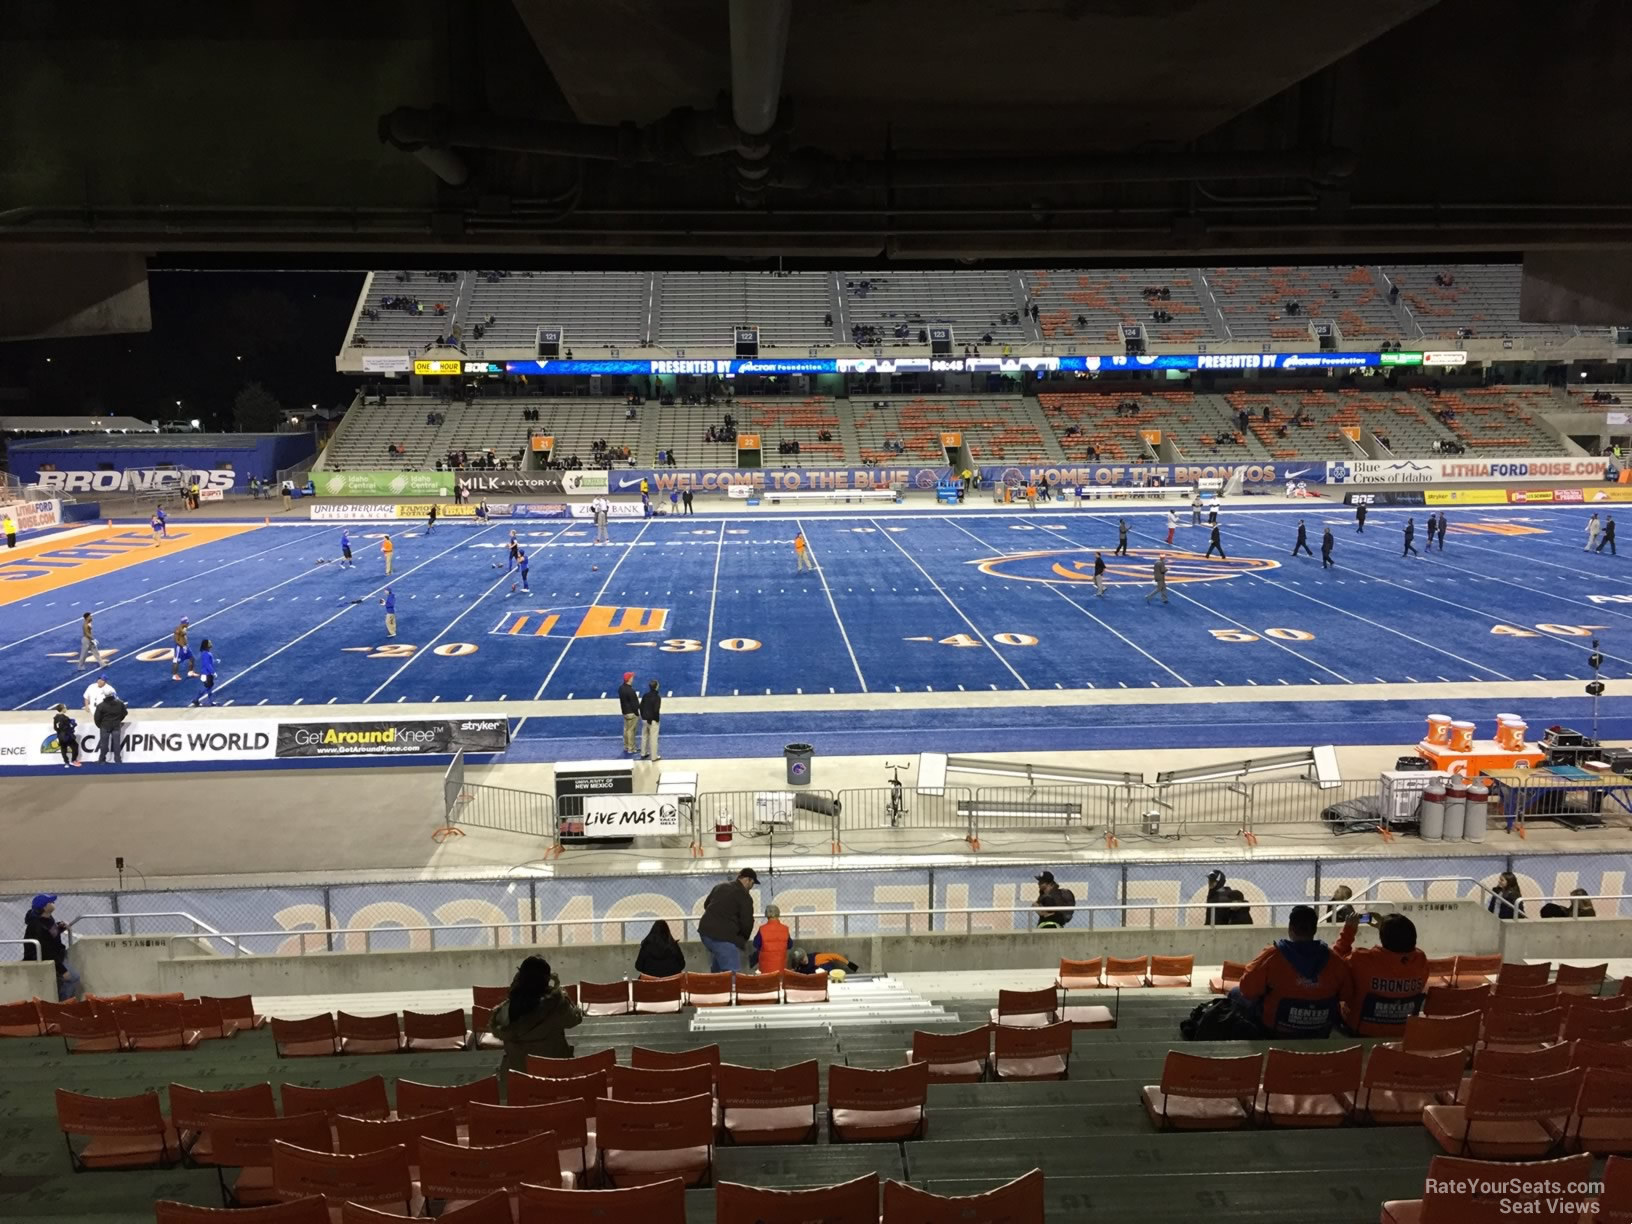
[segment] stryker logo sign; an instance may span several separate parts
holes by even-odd
[[[175,469],[154,470],[132,469],[124,471],[40,471],[35,482],[42,488],[69,493],[145,492],[179,488],[196,482],[201,490],[231,490],[237,478],[234,471],[187,470]]]

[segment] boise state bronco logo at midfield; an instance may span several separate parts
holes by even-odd
[[[1218,581],[1281,568],[1277,560],[1253,557],[1213,558],[1185,550],[1167,549],[1131,549],[1127,555],[1114,556],[1109,549],[1101,549],[1106,563],[1105,580],[1110,585],[1150,585],[1153,581],[1153,566],[1158,555],[1166,558],[1168,584]],[[1080,583],[1092,585],[1095,549],[1069,548],[1018,553],[969,562],[988,575],[1001,578],[1046,583]]]

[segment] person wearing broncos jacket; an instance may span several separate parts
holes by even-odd
[[[1313,907],[1299,904],[1290,911],[1287,937],[1266,948],[1248,965],[1239,985],[1228,995],[1238,1014],[1252,1023],[1266,1036],[1322,1038],[1329,1035],[1341,1003],[1349,997],[1351,986],[1348,966],[1322,941],[1316,938],[1318,915]]]

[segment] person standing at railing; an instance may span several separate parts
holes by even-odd
[[[760,973],[778,972],[787,967],[787,959],[791,936],[789,928],[780,921],[780,908],[774,904],[766,906],[765,917],[753,939],[753,951],[750,955],[751,967]]]
[[[66,963],[67,949],[62,937],[68,929],[66,924],[55,920],[54,912],[57,896],[53,894],[39,894],[32,898],[31,906],[25,915],[24,938],[39,943],[38,953],[31,944],[24,944],[23,961],[41,960],[54,962],[57,977],[59,1002],[64,1002],[77,998],[80,992],[80,976]]]
[[[1035,877],[1038,885],[1038,896],[1032,907],[1037,911],[1039,929],[1059,929],[1065,927],[1072,919],[1076,901],[1073,891],[1058,885],[1051,871],[1045,871]]]
[[[504,1043],[504,1054],[499,1068],[501,1076],[510,1070],[525,1071],[528,1055],[556,1058],[572,1058],[574,1048],[567,1042],[566,1031],[582,1023],[583,1013],[564,993],[548,962],[539,956],[529,956],[521,963],[512,981],[507,999],[495,1008],[490,1018],[489,1030]]]

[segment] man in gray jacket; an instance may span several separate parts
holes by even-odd
[[[710,956],[710,972],[740,972],[743,952],[754,929],[754,911],[751,890],[758,882],[757,873],[751,868],[742,868],[734,880],[716,885],[708,895],[698,927],[700,939]]]

